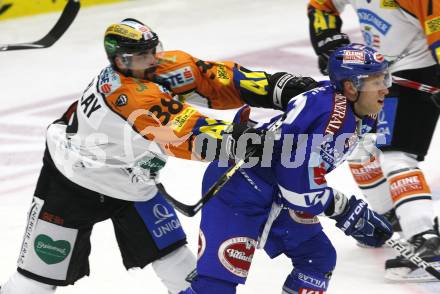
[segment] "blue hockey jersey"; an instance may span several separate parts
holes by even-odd
[[[275,128],[275,137],[273,150],[264,153],[260,164],[250,169],[244,169],[248,175],[255,175],[271,185],[276,192],[281,198],[284,205],[292,209],[314,215],[322,213],[331,201],[333,197],[333,189],[327,186],[325,175],[342,163],[354,148],[361,135],[373,130],[376,118],[368,116],[362,119],[356,117],[352,109],[352,104],[342,95],[334,90],[330,82],[321,82],[319,87],[295,97],[290,101],[286,112],[282,115],[275,117],[268,123],[257,125],[257,128],[269,130]]]

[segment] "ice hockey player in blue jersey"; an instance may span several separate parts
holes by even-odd
[[[392,228],[384,218],[368,208],[365,202],[353,196],[349,197],[328,186],[324,176],[343,162],[363,134],[371,131],[374,125],[374,115],[380,111],[391,82],[387,63],[382,56],[373,49],[359,44],[352,44],[334,51],[329,61],[330,81],[322,82],[319,87],[292,98],[285,113],[264,124],[256,125],[262,130],[270,130],[274,141],[267,134],[263,155],[256,166],[250,161],[232,177],[211,201],[203,208],[200,228],[197,273],[191,284],[182,294],[236,294],[236,285],[245,283],[256,248],[263,248],[272,259],[283,253],[292,261],[293,269],[287,277],[283,286],[283,293],[296,294],[312,293],[321,294],[327,290],[336,261],[336,251],[324,232],[317,216],[322,215],[335,219],[337,227],[360,242],[369,246],[381,246],[392,234]],[[207,190],[227,170],[217,162],[212,162],[204,174],[203,190]]]

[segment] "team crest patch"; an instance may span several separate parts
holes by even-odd
[[[220,246],[218,252],[218,257],[223,266],[229,271],[235,275],[241,277],[246,278],[250,267],[257,243],[256,240],[246,237],[234,237],[223,242]]]
[[[202,230],[199,231],[198,246],[198,260],[202,256],[206,248],[206,239]]]
[[[127,104],[128,100],[128,99],[127,95],[123,94],[119,95],[119,96],[116,101],[116,106],[125,106]]]

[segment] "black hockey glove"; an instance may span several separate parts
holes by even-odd
[[[317,87],[318,83],[313,78],[309,77],[294,76],[294,75],[284,72],[279,72],[269,76],[269,86],[268,91],[272,98],[273,102],[273,106],[283,111],[287,109],[288,102],[294,97],[302,93]]]
[[[318,64],[320,71],[324,75],[328,75],[328,63],[329,57],[333,51],[340,47],[347,46],[350,42],[348,35],[329,30],[329,32],[325,31],[320,35],[316,44],[316,51],[318,55]]]
[[[347,236],[351,236],[359,242],[370,247],[380,247],[392,236],[393,232],[391,224],[382,216],[370,209],[368,207],[367,203],[353,196],[349,200],[341,193],[335,192],[334,202],[330,206],[325,212],[325,214],[336,221],[336,226],[342,230]]]
[[[321,11],[309,4],[308,8],[309,28],[311,43],[318,57],[318,63],[320,71],[324,75],[328,75],[328,71],[327,66],[329,57],[335,49],[350,44],[350,40],[346,34],[341,33],[342,21],[339,15],[331,12]]]
[[[230,160],[238,161],[242,159],[246,159],[250,157],[256,157],[260,158],[262,156],[263,152],[265,137],[265,132],[250,127],[245,124],[233,124],[226,130],[223,136],[223,143],[227,154]]]

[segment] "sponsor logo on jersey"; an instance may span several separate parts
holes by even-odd
[[[40,234],[35,238],[34,245],[34,249],[36,253],[41,260],[47,264],[54,264],[62,262],[70,254],[71,246],[69,242],[65,240],[59,240],[55,241],[50,237],[44,234]]]
[[[386,9],[397,9],[399,7],[397,3],[396,4],[395,0],[381,0],[380,7]]]
[[[32,204],[28,214],[28,221],[23,240],[22,245],[21,251],[17,262],[18,266],[23,266],[26,258],[28,256],[32,242],[31,237],[37,223],[42,207],[45,201],[37,197],[33,197]]]
[[[185,67],[177,69],[177,70],[165,73],[160,75],[163,78],[168,82],[171,87],[171,88],[175,88],[188,85],[194,82],[195,78],[190,66],[185,66]]]
[[[326,168],[324,161],[319,166],[313,167],[313,181],[318,185],[324,185],[326,182],[325,175],[327,171]]]
[[[224,64],[220,63],[218,63],[217,72],[217,78],[221,84],[225,86],[229,85],[231,80]]]
[[[41,214],[40,218],[48,222],[50,222],[59,225],[63,225],[64,223],[64,218],[61,217],[50,213],[45,211]]]
[[[132,80],[136,82],[138,86],[135,90],[138,92],[143,92],[143,91],[148,89],[148,88],[144,83],[139,80],[135,78],[131,78],[134,79]]]
[[[155,204],[153,208],[153,214],[156,219],[155,224],[159,224],[174,216],[174,214],[169,212],[168,208],[161,204]]]
[[[100,92],[107,95],[113,92],[119,88],[121,87],[121,83],[120,79],[118,75],[111,67],[106,67],[102,72],[99,77],[98,86]]]
[[[359,19],[360,23],[362,24],[366,24],[370,25],[378,30],[381,34],[386,35],[391,27],[391,24],[386,21],[373,12],[369,10],[365,9],[358,9],[357,12]]]
[[[166,163],[166,160],[164,159],[159,158],[158,156],[149,154],[137,162],[136,161],[136,166],[137,166],[144,170],[148,171],[148,174],[152,173],[156,173],[164,167]]]
[[[325,129],[325,135],[329,134],[334,135],[341,127],[343,123],[346,116],[347,110],[347,102],[346,97],[340,94],[336,93],[334,97],[334,101],[333,108],[332,112],[330,116],[330,119]],[[352,58],[356,58],[359,57],[358,54],[352,54]],[[344,60],[345,58],[345,52],[351,50],[348,50],[344,51]],[[359,53],[359,50],[354,52]]]
[[[291,217],[295,222],[308,225],[317,224],[320,222],[318,217],[314,215],[308,214],[304,212],[299,211],[295,211],[291,209],[289,209],[289,214]]]
[[[425,23],[425,29],[426,35],[429,35],[440,31],[440,16],[434,18],[426,20]]]
[[[327,287],[327,282],[325,279],[321,279],[299,272],[297,274],[298,279],[303,282],[310,285],[314,286],[316,288],[326,289]]]
[[[181,226],[179,219],[173,219],[172,220],[165,224],[161,226],[154,230],[153,229],[153,233],[156,238],[160,238],[163,237],[169,233],[182,227]]]
[[[320,290],[316,290],[305,288],[300,288],[298,294],[325,294],[325,292]]]
[[[202,230],[200,229],[199,233],[198,244],[198,260],[202,256],[206,248],[206,239]]]
[[[257,243],[256,240],[246,237],[234,237],[223,242],[220,246],[218,252],[218,257],[223,266],[229,271],[235,275],[245,278],[247,277]]]
[[[163,53],[158,53],[158,63],[160,64],[165,62],[176,63],[177,61],[177,56],[175,55],[168,56]]]
[[[367,162],[361,163],[350,163],[349,165],[352,173],[356,181],[361,187],[368,186],[372,185],[382,180],[384,180],[384,176],[378,160],[374,155]]]
[[[327,188],[321,191],[312,192],[306,193],[298,193],[288,190],[283,187],[279,185],[280,190],[284,198],[290,203],[296,206],[301,207],[307,208],[309,207],[313,207],[319,204],[324,208],[330,196],[330,189]]]
[[[109,83],[105,83],[101,85],[100,88],[102,93],[107,94],[111,92],[111,84]]]
[[[124,106],[128,103],[128,99],[127,95],[123,94],[122,94],[120,95],[119,95],[116,101],[116,106],[120,106],[118,107]]]
[[[394,203],[398,202],[404,198],[423,195],[431,195],[430,189],[426,182],[424,176],[420,170],[413,170],[411,171],[406,171],[396,175],[394,175],[389,178],[391,195]]]
[[[187,107],[189,108],[184,109],[180,114],[176,115],[172,121],[171,122],[171,128],[177,132],[180,132],[185,125],[192,116],[196,113],[197,113],[197,110],[191,107]]]

